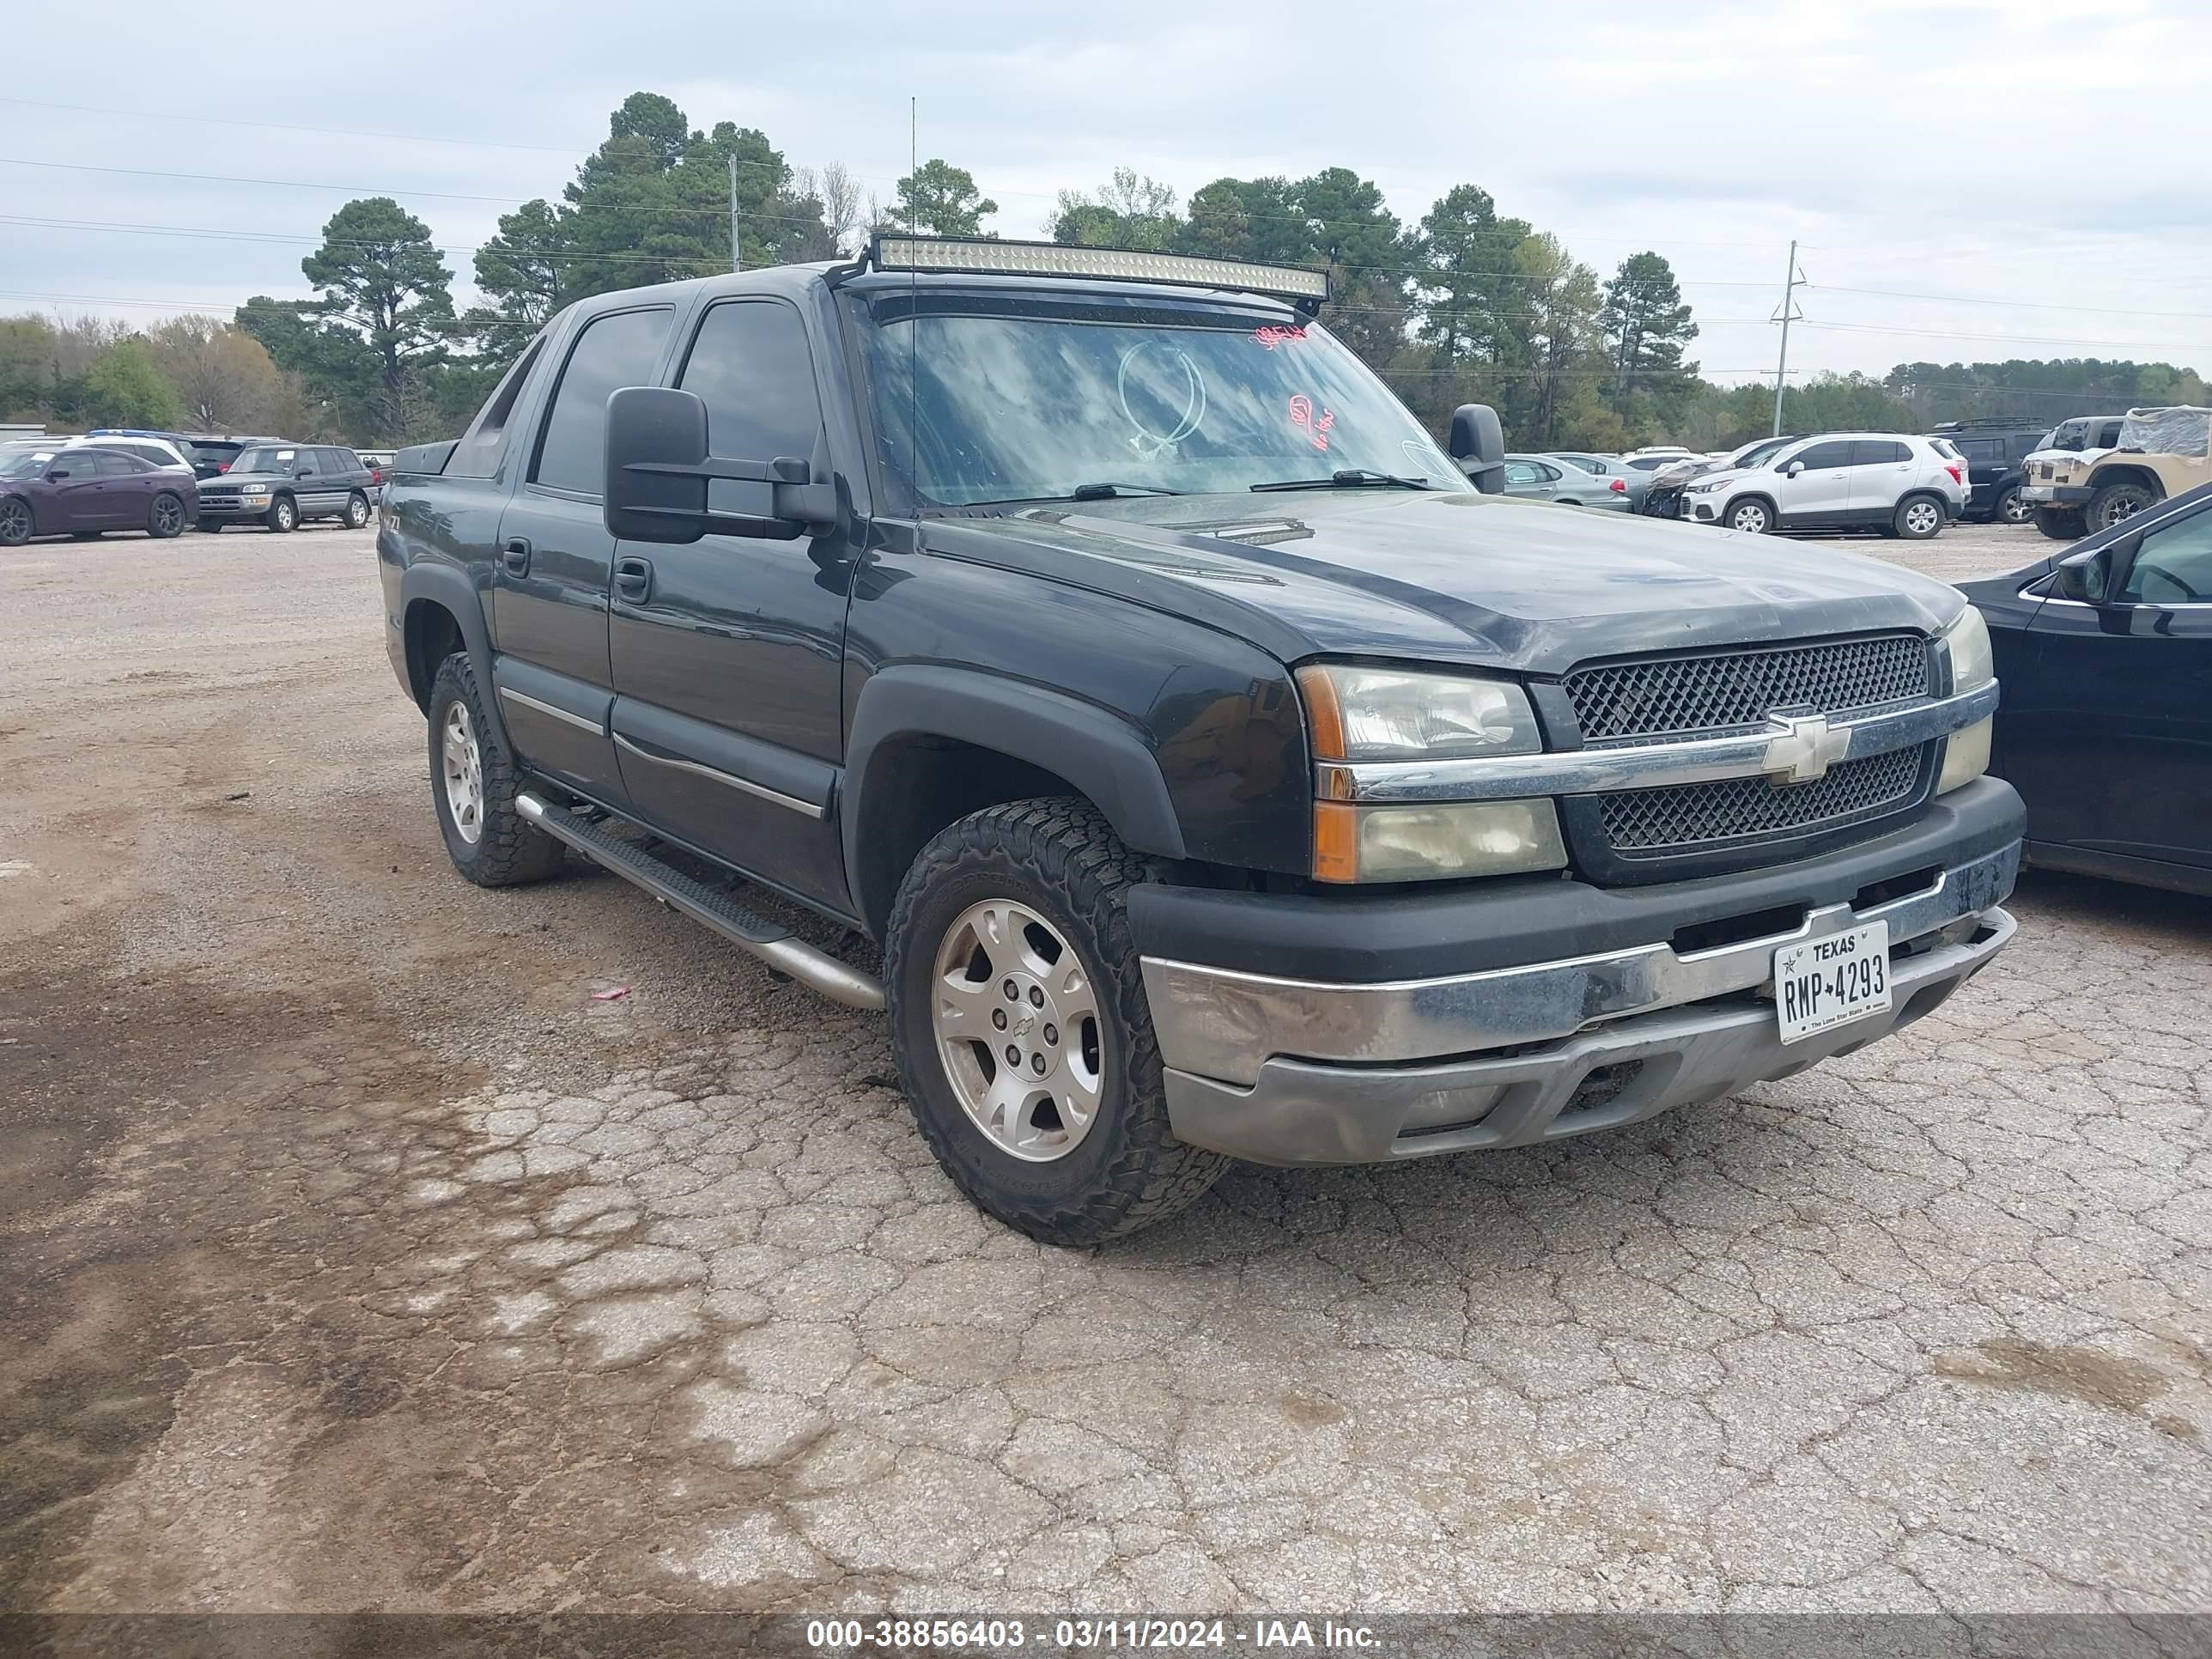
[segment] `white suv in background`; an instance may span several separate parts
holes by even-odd
[[[1966,467],[1924,437],[1870,432],[1821,434],[1792,442],[1754,465],[1729,467],[1694,478],[1682,490],[1680,519],[1755,533],[1798,530],[1869,529],[1911,539],[1930,538],[1962,512],[1966,497]]]

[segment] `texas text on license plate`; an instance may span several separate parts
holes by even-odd
[[[1774,987],[1781,1042],[1793,1042],[1891,1008],[1887,924],[1881,921],[1844,932],[1778,947],[1774,957]]]

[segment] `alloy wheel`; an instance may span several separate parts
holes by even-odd
[[[183,514],[182,504],[172,496],[162,496],[156,501],[154,508],[154,534],[166,538],[176,535],[181,528]]]
[[[441,767],[447,804],[456,830],[465,843],[474,846],[483,836],[483,790],[481,752],[466,704],[457,701],[448,705],[442,728]]]
[[[1909,534],[1917,537],[1932,536],[1941,526],[1942,514],[1934,503],[1923,500],[1909,504],[1905,514],[1905,526]]]
[[[1082,1142],[1099,1117],[1104,1093],[1104,1036],[1097,988],[1065,935],[1040,913],[1018,902],[993,898],[971,906],[948,928],[939,950],[931,986],[931,1015],[939,1058],[963,1111],[995,1147],[1026,1162],[1049,1162],[1065,1156]]]
[[[28,539],[33,529],[31,511],[27,504],[19,499],[11,499],[0,505],[0,545],[17,545]]]

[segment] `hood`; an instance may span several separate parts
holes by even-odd
[[[1287,661],[1314,655],[1410,658],[1555,673],[1588,658],[1886,629],[1936,630],[1957,613],[1961,599],[1951,586],[1875,559],[1766,537],[1467,492],[1348,491],[1133,499],[927,524],[930,549],[1115,594],[1235,633]]]
[[[203,482],[224,485],[251,483],[264,483],[272,485],[299,482],[289,474],[257,471],[243,472],[230,471]]]

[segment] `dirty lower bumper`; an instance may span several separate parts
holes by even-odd
[[[2090,487],[2079,485],[2030,484],[2022,486],[2021,493],[2023,501],[2039,506],[2086,504],[2094,493]]]
[[[1809,906],[1796,924],[1709,948],[1679,951],[1668,941],[1456,975],[1367,984],[1326,984],[1145,957],[1146,985],[1164,1063],[1170,1119],[1179,1138],[1255,1162],[1286,1165],[1384,1161],[1430,1153],[1517,1145],[1632,1122],[1680,1104],[1711,1100],[1875,1040],[1932,1010],[2002,949],[2015,927],[2000,905],[2015,880],[2021,851],[2017,840],[1940,870],[1917,890],[1868,902]],[[1781,1042],[1771,988],[1773,951],[1790,941],[1845,931],[1879,920],[1889,926],[1892,1008],[1792,1044]]]

